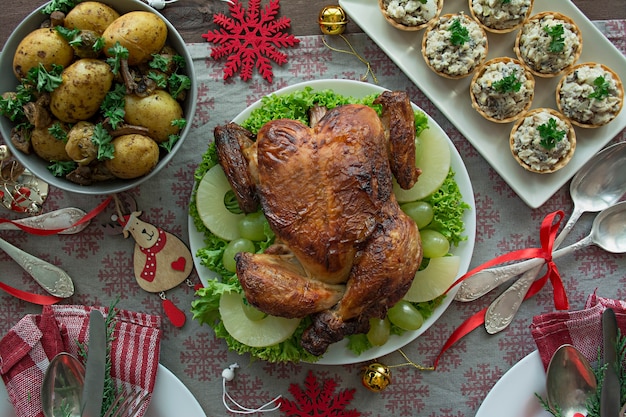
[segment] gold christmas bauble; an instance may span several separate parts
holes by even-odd
[[[368,389],[373,392],[380,392],[387,388],[391,381],[391,373],[390,369],[386,366],[382,364],[378,363],[373,363],[364,368],[364,372],[362,378],[362,382],[364,386]]]
[[[345,27],[348,21],[347,16],[342,7],[334,5],[336,6],[327,6],[323,8],[319,15],[318,21],[320,26],[321,32],[326,35],[337,35],[341,34],[345,31]]]

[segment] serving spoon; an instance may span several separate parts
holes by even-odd
[[[54,230],[63,229],[59,234],[73,234],[78,233],[86,228],[90,222],[84,222],[76,225],[86,214],[83,210],[72,207],[68,207],[48,212],[35,216],[27,217],[9,222],[0,223],[0,230],[21,230],[17,225],[21,225],[36,229]]]
[[[45,417],[79,417],[81,414],[81,400],[85,376],[85,368],[81,362],[74,356],[65,352],[56,355],[51,361],[45,373],[41,388],[41,396],[42,410]]]
[[[580,169],[573,178],[570,184],[570,194],[574,204],[574,208],[570,218],[556,239],[553,246],[554,250],[558,248],[572,229],[582,214],[586,212],[599,212],[617,203],[626,194],[626,172],[623,168],[626,164],[626,142],[622,142],[606,148],[600,152]],[[494,334],[506,328],[512,321],[531,285],[535,280],[541,270],[541,265],[526,272],[514,283],[492,302],[486,311],[485,322],[485,328],[489,334]]]
[[[623,168],[626,164],[626,143],[622,142],[606,148],[582,168],[572,181],[570,188],[575,205],[574,210],[570,219],[555,241],[554,249],[563,241],[578,219],[584,211],[599,211],[610,206],[621,198],[624,193],[624,183],[626,183],[626,172]],[[512,267],[520,264],[515,264],[482,270],[465,280],[460,285],[454,300],[465,302],[473,301],[526,270],[518,270]],[[542,260],[536,266],[543,265]]]
[[[626,201],[622,201],[600,212],[593,222],[591,231],[588,235],[577,242],[556,251],[552,253],[552,260],[556,259],[593,244],[611,253],[626,253]],[[515,276],[541,265],[546,261],[542,258],[533,258],[514,264],[508,265],[502,268],[504,273]]]
[[[597,381],[594,373],[586,358],[574,346],[566,344],[559,347],[550,360],[547,370],[546,384],[548,404],[552,410],[559,408],[563,417],[572,417],[578,413],[582,415],[587,415],[586,403],[588,398],[597,391]]]

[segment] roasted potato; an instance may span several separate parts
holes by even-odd
[[[30,140],[31,142],[32,148],[38,156],[48,161],[70,161],[71,159],[65,150],[65,142],[62,140],[57,138],[51,134],[48,125],[47,127],[37,128],[32,131]],[[66,125],[66,130],[69,130]]]
[[[74,51],[67,41],[54,29],[48,28],[41,28],[35,30],[27,35],[19,44],[14,55],[13,62],[13,70],[16,77],[20,80],[26,77],[30,69],[36,67],[41,63],[49,72],[52,68],[52,64],[65,67],[72,62],[74,55]]]
[[[86,1],[77,4],[74,8],[69,11],[66,16],[64,22],[64,26],[69,29],[89,30],[95,32],[99,35],[102,35],[107,27],[120,16],[118,12],[109,6],[100,2],[90,1]]]
[[[100,107],[102,101],[111,87],[114,77],[108,64],[101,60],[86,58],[75,62],[63,71],[61,85],[51,93],[50,111],[60,120],[70,123],[86,120],[96,114]]]
[[[118,42],[129,51],[128,64],[132,66],[143,63],[150,59],[152,54],[158,53],[165,44],[167,37],[167,27],[162,19],[153,13],[140,11],[134,11],[122,15],[108,26],[102,35],[105,41],[104,51],[106,53]]]
[[[146,97],[141,97],[134,95],[126,95],[125,100],[125,121],[130,124],[143,126],[148,128],[150,137],[159,143],[167,141],[169,136],[180,132],[180,127],[171,124],[175,120],[183,118],[183,112],[179,103],[168,93],[162,90],[156,90],[154,93]]]
[[[159,148],[155,141],[146,136],[137,134],[121,135],[112,141],[114,148],[114,158],[105,161],[105,167],[114,175],[119,178],[126,179],[136,178],[147,174],[155,167],[159,159]]]

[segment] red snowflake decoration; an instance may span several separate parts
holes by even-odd
[[[241,79],[245,81],[251,79],[255,66],[266,81],[271,83],[273,75],[272,61],[280,65],[284,64],[287,60],[287,55],[278,50],[282,47],[290,47],[300,43],[299,39],[293,36],[282,32],[290,27],[290,19],[286,17],[275,18],[279,10],[279,0],[270,0],[269,4],[261,11],[260,6],[261,0],[250,0],[246,11],[238,0],[234,0],[229,7],[231,18],[219,13],[214,15],[214,22],[222,28],[201,35],[208,41],[220,45],[212,49],[211,57],[218,60],[226,56],[228,57],[224,71],[224,80],[232,76],[239,71]]]
[[[354,395],[356,389],[351,389],[340,392],[336,395],[334,392],[338,384],[333,380],[325,380],[322,385],[318,385],[316,378],[310,370],[305,380],[306,393],[302,391],[299,386],[291,383],[289,391],[295,398],[295,402],[282,398],[280,410],[287,416],[298,417],[322,417],[326,416],[349,417],[359,417],[360,413],[355,410],[346,410],[345,407],[348,406]]]

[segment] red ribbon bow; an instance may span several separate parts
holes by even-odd
[[[524,299],[525,300],[533,296],[542,289],[548,280],[552,283],[555,307],[560,310],[569,310],[569,304],[563,283],[557,267],[552,258],[553,247],[555,239],[564,215],[563,211],[559,210],[545,216],[542,222],[540,230],[541,248],[529,248],[510,252],[495,258],[471,270],[454,282],[446,293],[466,279],[484,269],[507,262],[535,258],[543,258],[546,262],[548,269],[546,274],[532,284]],[[454,331],[445,343],[434,363],[435,369],[443,353],[459,340],[484,323],[487,308],[484,308],[467,319]]]

